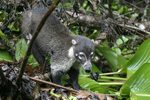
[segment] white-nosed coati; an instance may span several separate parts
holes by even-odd
[[[57,84],[61,84],[61,80],[62,72],[67,72],[69,76],[72,83],[73,88],[77,90],[81,89],[80,85],[78,83],[79,68],[80,68],[81,64],[85,70],[85,71],[90,72],[92,66],[91,61],[94,55],[94,42],[89,39],[85,37],[81,36],[75,35],[67,28],[63,25],[55,15],[51,14],[48,18],[36,39],[32,49],[32,52],[39,64],[43,65],[45,61],[45,56],[51,53],[50,57],[51,61],[51,67],[52,81]],[[41,8],[37,8],[35,9],[29,10],[23,13],[22,23],[21,26],[21,30],[25,37],[26,37],[27,34],[33,34],[42,18],[42,17],[46,12],[47,10]]]

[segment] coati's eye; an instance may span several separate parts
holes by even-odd
[[[91,55],[91,59],[95,58],[94,57],[94,53],[92,51],[90,57]]]
[[[78,57],[80,58],[78,59],[83,59],[85,56],[86,55],[82,52],[80,52]]]

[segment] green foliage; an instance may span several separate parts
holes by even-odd
[[[124,36],[122,36],[121,40],[120,38],[116,40],[117,46],[119,46],[127,42],[129,39]]]
[[[149,100],[150,96],[150,87],[149,89],[150,80],[150,39],[146,40],[138,49],[135,54],[127,54],[132,52],[131,51],[128,47],[123,46],[127,43],[130,43],[130,39],[129,39],[124,36],[121,37],[116,40],[117,47],[113,46],[110,46],[107,40],[102,43],[98,48],[95,53],[95,56],[101,59],[100,56],[104,56],[105,59],[111,68],[113,72],[109,73],[103,73],[98,69],[96,65],[92,64],[92,72],[99,72],[101,77],[96,81],[93,80],[89,78],[90,73],[86,73],[81,67],[79,78],[79,83],[83,89],[84,89],[95,92],[104,93],[110,93],[108,94],[119,96],[118,99],[122,99],[122,96],[126,98],[127,100],[131,99],[132,100]],[[131,9],[124,5],[118,5],[120,4],[120,0],[114,0],[116,1],[112,1],[111,8],[112,6],[113,13],[118,12],[118,13],[120,17],[122,13],[126,19],[126,17],[137,18],[139,15],[139,13],[130,13]],[[27,48],[28,47],[24,39],[20,39],[16,44],[15,57],[18,62],[19,62],[21,58],[24,58]],[[13,61],[13,58],[10,53],[5,50],[0,50],[0,60]],[[90,14],[88,15],[93,15],[91,8],[87,0],[85,0],[82,6],[83,10]],[[9,40],[6,36],[1,30],[0,33],[0,38],[2,42],[4,39],[13,51],[15,49],[10,45]],[[2,21],[5,20],[7,21],[9,17],[5,17],[9,15],[10,14],[2,10],[0,12],[0,18]],[[87,38],[94,39],[95,39],[100,35],[100,31],[93,28],[94,32]],[[14,25],[19,23],[17,22],[12,22],[10,21],[8,28],[13,31],[19,31],[19,29]],[[75,35],[78,35],[78,31],[80,27],[81,26],[75,26],[71,25],[70,27],[72,31]],[[37,62],[36,61],[32,54],[28,59],[28,63],[33,65],[31,66],[33,67],[37,65],[37,64],[31,64]],[[67,3],[64,3],[65,7],[67,10],[71,7],[72,10],[73,5],[72,1],[71,3],[66,2]],[[64,76],[62,79],[62,83],[64,84],[68,83],[65,80],[70,78],[68,76]],[[127,74],[127,78],[123,78],[115,74],[119,74],[124,72],[126,76]],[[99,6],[95,6],[96,10],[95,9],[94,13],[100,14],[101,10],[96,8]],[[108,1],[106,1],[108,3],[104,4],[104,7],[109,8]],[[75,100],[77,99],[72,96],[68,98]],[[86,36],[87,34],[83,32],[83,36]],[[148,14],[150,10],[148,7],[147,12]],[[59,4],[59,7],[62,7],[62,4]],[[108,9],[107,8],[106,14],[108,13]],[[121,55],[126,53],[126,56]],[[117,73],[118,68],[122,68],[120,69]],[[114,19],[114,20],[117,15],[115,14]],[[118,88],[118,84],[120,88],[122,89]],[[129,57],[134,56],[131,58]],[[129,60],[125,59],[128,58]],[[84,26],[83,29],[84,31]],[[109,75],[111,76],[106,76]]]
[[[81,75],[80,77],[79,75],[79,78],[78,82],[82,88],[90,91],[102,93],[107,93],[105,92],[109,91],[100,85],[99,84],[99,83],[85,76]]]
[[[121,6],[121,7],[118,11],[119,14],[127,13],[128,11],[128,7],[126,6]]]
[[[69,100],[78,100],[78,99],[70,94],[69,96]]]
[[[86,7],[88,3],[89,2],[85,0],[82,6],[83,8],[87,8]]]
[[[108,63],[111,67],[114,72],[117,71],[117,54],[109,48],[100,46],[98,49],[97,51],[96,49],[96,53],[100,55],[103,54],[102,55],[104,56]],[[102,54],[100,54],[100,53],[101,53]]]
[[[13,61],[13,58],[8,51],[0,49],[0,60],[11,61]]]
[[[130,77],[125,83],[120,90],[120,93],[123,95],[130,95],[131,93],[131,97],[130,97],[131,99],[142,100],[149,100],[150,96],[150,86],[149,88],[150,80],[150,72],[149,74],[150,70],[150,63],[146,63],[144,64]]]
[[[89,36],[88,37],[88,38],[93,39],[95,39],[100,33],[101,32],[97,30],[93,30],[95,31]]]
[[[16,43],[16,47],[15,56],[16,60],[19,62],[22,57],[23,59],[25,55],[28,47],[26,43],[25,39],[21,39],[20,41]],[[35,64],[32,64],[32,68],[38,65],[39,64],[34,62],[36,62],[36,60],[33,55],[30,55],[29,60],[28,58],[28,62],[29,64],[33,63]]]
[[[5,18],[4,12],[5,13],[2,9],[0,12],[1,17],[0,15],[0,18],[1,20]]]
[[[15,56],[16,60],[19,62],[22,57],[23,59],[27,50],[27,45],[25,39],[21,39],[20,41],[16,43],[16,47]]]
[[[147,40],[143,43],[142,44],[139,48],[135,54],[123,67],[120,72],[122,72],[126,73],[127,71],[127,76],[128,78],[134,74],[132,73],[135,73],[139,68],[141,66],[145,63],[149,63],[150,61],[150,39]]]
[[[19,31],[19,28],[16,29],[14,26],[16,26],[14,25],[18,23],[16,22],[12,22],[12,23],[8,25],[8,28],[13,31]]]
[[[5,40],[11,49],[14,51],[14,49],[12,45],[10,44],[8,39],[2,31],[0,29],[0,37],[2,42],[4,38]]]
[[[65,3],[64,5],[69,7],[73,7],[73,4],[71,3]]]
[[[114,47],[113,45],[112,49],[115,53],[116,52],[117,55],[121,55],[122,52],[120,48],[119,47],[126,43],[126,41],[127,43],[129,39],[123,36],[121,36],[123,37],[116,40],[117,47]]]
[[[78,28],[80,27],[72,26],[71,29],[72,33],[76,35],[78,35]]]

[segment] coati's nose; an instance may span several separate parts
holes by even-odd
[[[83,66],[84,70],[88,73],[91,72],[92,65],[90,61],[87,61]]]

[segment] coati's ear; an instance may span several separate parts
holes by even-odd
[[[75,45],[77,44],[76,40],[72,39],[72,44]]]

